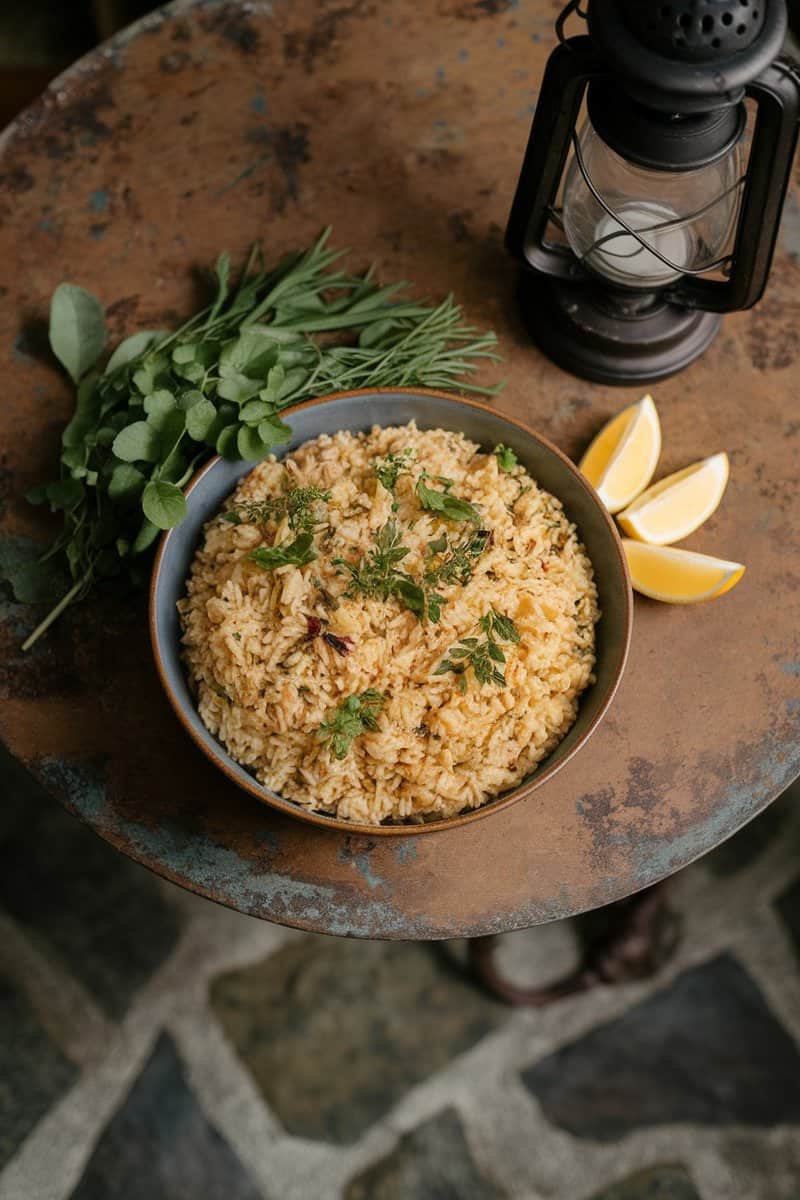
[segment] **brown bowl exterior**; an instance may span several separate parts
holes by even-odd
[[[340,428],[361,429],[407,422],[410,418],[370,420],[368,402],[396,397],[400,408],[405,400],[445,401],[469,417],[490,417],[492,425],[507,425],[508,431],[497,442],[534,442],[560,465],[586,503],[603,522],[618,575],[620,611],[612,672],[601,697],[592,697],[596,684],[590,686],[582,697],[581,706],[598,700],[585,727],[564,753],[557,747],[533,776],[511,791],[478,807],[452,817],[423,824],[370,825],[352,822],[304,808],[269,791],[238,766],[202,725],[184,690],[176,686],[175,661],[179,651],[175,645],[165,648],[163,579],[176,530],[169,530],[160,540],[152,570],[149,605],[149,627],[155,662],[163,688],[181,724],[203,753],[229,780],[261,801],[287,815],[330,830],[372,836],[411,836],[453,829],[484,818],[533,795],[584,746],[608,710],[617,691],[626,664],[632,631],[633,597],[626,558],[616,526],[592,487],[562,451],[527,425],[476,400],[441,391],[419,388],[394,388],[379,392],[369,389],[336,393],[301,403],[283,413],[289,420],[348,400],[364,407],[364,420],[344,422]],[[239,472],[219,498],[219,504],[201,514],[200,527],[210,518],[237,483],[256,464],[228,463],[216,456],[196,473],[184,490],[191,514],[193,497],[211,474],[223,466]],[[309,431],[286,446],[286,453],[318,434]],[[580,514],[568,512],[581,531]],[[417,418],[422,427],[442,427],[423,423]],[[173,638],[177,618],[171,621]],[[519,460],[527,466],[523,450]]]

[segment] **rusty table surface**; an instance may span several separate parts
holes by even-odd
[[[755,311],[730,317],[704,360],[654,391],[663,424],[662,474],[725,447],[733,476],[722,508],[687,545],[748,563],[743,583],[718,602],[683,609],[637,600],[630,664],[611,712],[584,750],[530,800],[461,829],[413,838],[367,839],[330,833],[276,815],[230,786],[185,737],[159,689],[148,646],[143,597],[120,609],[97,600],[75,611],[28,657],[17,646],[36,618],[6,599],[0,616],[0,738],[47,788],[120,850],[184,886],[259,917],[329,933],[409,938],[488,934],[558,918],[616,900],[664,877],[723,840],[765,806],[800,772],[800,483],[800,377],[800,219],[792,196],[768,296]],[[47,520],[27,509],[21,494],[54,469],[59,433],[70,407],[69,388],[39,347],[50,294],[62,278],[79,282],[103,298],[115,336],[177,320],[198,302],[192,269],[263,237],[270,256],[308,242],[327,222],[358,261],[376,260],[384,279],[408,278],[432,296],[453,290],[473,321],[498,331],[509,383],[497,406],[526,419],[575,457],[606,418],[640,394],[589,385],[558,371],[529,344],[514,307],[515,273],[502,248],[502,232],[559,3],[551,0],[296,0],[271,5],[199,3],[170,6],[78,63],[7,131],[2,145],[0,251],[5,384],[0,414],[4,536],[46,536]]]

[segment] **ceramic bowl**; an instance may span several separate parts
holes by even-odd
[[[292,440],[278,450],[279,457],[318,435],[345,430],[356,432],[379,426],[402,425],[414,420],[420,428],[442,428],[458,431],[488,450],[500,442],[512,448],[520,461],[540,485],[562,501],[593,563],[602,616],[597,628],[596,682],[583,693],[577,720],[563,740],[521,785],[478,808],[451,818],[422,825],[409,824],[366,826],[307,810],[271,792],[233,759],[200,720],[182,665],[177,601],[183,596],[190,565],[205,523],[216,513],[252,465],[214,458],[194,476],[187,488],[188,516],[181,525],[163,535],[154,564],[150,600],[150,626],[153,649],[162,684],[180,721],[198,746],[228,778],[259,800],[296,818],[332,829],[381,835],[431,833],[485,818],[543,788],[559,769],[584,746],[610,705],[624,670],[631,635],[632,595],[625,557],[615,525],[594,491],[571,462],[541,435],[486,405],[449,394],[419,389],[340,393],[297,406],[285,416],[292,429]]]

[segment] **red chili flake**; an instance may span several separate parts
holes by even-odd
[[[322,623],[319,618],[311,616],[307,616],[307,639],[312,640],[319,635],[322,629]]]
[[[545,559],[541,559],[541,567],[543,572],[547,573],[549,570],[549,565]]]
[[[348,637],[341,638],[331,633],[326,632],[322,635],[324,641],[328,643],[339,655],[346,656],[351,652],[354,642],[352,638]]]

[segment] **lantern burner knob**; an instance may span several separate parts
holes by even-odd
[[[622,0],[624,19],[630,31],[641,45],[667,58],[689,62],[713,63],[728,59],[739,51],[746,50],[757,41],[764,27],[766,9],[770,0],[651,0]]]

